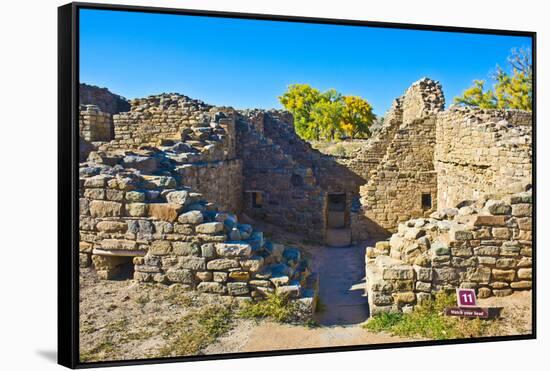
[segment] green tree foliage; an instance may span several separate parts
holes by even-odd
[[[508,108],[532,111],[532,81],[533,75],[531,53],[529,49],[512,49],[511,55],[508,58],[508,62],[511,68],[511,73],[506,72],[499,65],[492,77],[494,84],[492,89],[485,90],[485,81],[481,80],[475,80],[473,86],[465,90],[462,95],[454,99],[455,103],[483,108],[493,108],[506,109]]]
[[[294,122],[296,133],[305,140],[332,140],[343,137],[366,137],[370,135],[369,126],[374,122],[375,116],[369,103],[360,97],[352,96],[343,96],[334,89],[321,92],[307,84],[292,84],[288,89],[279,99],[282,105],[294,115]]]

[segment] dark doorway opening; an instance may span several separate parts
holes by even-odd
[[[328,194],[328,213],[327,228],[344,228],[346,225],[346,193],[334,193],[332,194]]]
[[[421,197],[422,209],[427,210],[432,208],[432,198],[430,193],[423,193]]]
[[[351,232],[349,220],[349,211],[346,193],[329,193],[327,196],[326,232],[326,243],[328,246],[339,247],[351,245]]]

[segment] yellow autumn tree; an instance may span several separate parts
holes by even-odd
[[[374,121],[375,117],[374,113],[372,111],[372,106],[367,101],[360,97],[356,96],[344,96],[343,98],[344,104],[342,112],[342,122],[341,127],[346,136],[353,138],[370,136],[370,127]]]

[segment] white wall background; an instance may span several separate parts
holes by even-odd
[[[39,370],[60,369],[55,363],[56,335],[56,119],[57,50],[56,45],[57,6],[65,3],[59,0],[3,1],[0,13],[0,108],[0,325],[0,368],[4,370]],[[543,102],[548,103],[549,74],[544,69],[550,62],[550,30],[545,2],[538,0],[493,0],[489,1],[465,0],[451,2],[415,0],[360,1],[346,0],[331,1],[311,0],[231,0],[143,0],[137,1],[119,0],[128,4],[291,15],[460,26],[528,30],[538,32],[538,187],[538,309],[538,341],[529,341],[477,344],[337,353],[144,366],[138,369],[179,370],[257,369],[262,371],[304,369],[328,370],[352,367],[365,370],[382,368],[416,370],[436,370],[496,369],[501,370],[540,369],[543,360],[547,360],[550,347],[548,317],[550,305],[548,287],[550,270],[543,267],[548,261],[549,192],[543,191],[550,189],[547,161],[550,157],[548,111]]]

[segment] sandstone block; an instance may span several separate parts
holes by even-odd
[[[513,268],[516,266],[516,259],[508,258],[501,258],[496,261],[496,268],[502,269]]]
[[[212,270],[226,270],[232,268],[239,268],[239,262],[235,260],[221,258],[223,259],[216,259],[212,260],[207,263],[207,269]]]
[[[79,243],[79,252],[82,253],[91,253],[93,248],[93,244],[89,242],[81,241]]]
[[[248,281],[250,278],[250,273],[246,271],[233,271],[229,272],[229,278],[236,281]]]
[[[100,244],[102,249],[107,250],[134,250],[138,249],[138,246],[136,242],[131,240],[113,239],[104,239]]]
[[[477,296],[479,298],[487,298],[491,296],[492,294],[492,292],[490,288],[484,287],[482,287],[478,289]]]
[[[145,193],[137,191],[129,191],[131,192],[127,192],[125,196],[126,200],[130,202],[136,202],[141,203],[145,201]]]
[[[396,266],[383,269],[383,273],[382,275],[384,279],[405,280],[409,280],[414,279],[414,271],[412,266]]]
[[[96,228],[98,231],[105,232],[116,232],[125,233],[127,229],[127,224],[123,222],[111,221],[101,221],[96,224]]]
[[[471,281],[481,283],[488,283],[490,279],[491,275],[491,269],[486,267],[480,267],[476,268],[469,268],[467,271],[466,276],[468,281]]]
[[[227,289],[229,294],[233,296],[244,295],[248,294],[249,292],[249,288],[247,283],[243,282],[228,282],[227,285]]]
[[[117,202],[109,201],[104,201],[94,200],[90,202],[90,214],[94,217],[116,217],[121,216],[123,208],[122,204]]]
[[[379,292],[374,292],[370,294],[369,295],[369,301],[370,303],[372,299],[372,304],[379,306],[383,306],[390,305],[394,303],[394,299],[392,295],[386,294]]]
[[[158,240],[160,241],[153,241],[149,250],[149,253],[153,255],[161,256],[170,254],[172,251],[172,245],[170,241]]]
[[[532,287],[532,281],[520,281],[516,282],[512,282],[510,285],[512,289],[520,289],[518,290],[527,289],[531,289]]]
[[[506,223],[509,218],[509,216],[501,215],[496,216],[494,215],[478,215],[474,221],[474,225],[477,226],[498,226],[505,227]]]
[[[141,217],[146,216],[147,212],[147,205],[144,203],[128,203],[130,204],[126,204],[126,211],[129,216],[136,217]]]
[[[275,292],[280,295],[285,295],[291,298],[295,298],[300,297],[301,292],[301,288],[300,284],[296,283],[293,284],[281,286],[276,287]]]
[[[202,213],[200,211],[194,210],[196,211],[189,211],[180,215],[178,218],[178,222],[182,223],[183,224],[192,224],[194,225],[203,223],[204,218]]]
[[[178,264],[181,268],[195,270],[202,270],[206,269],[206,262],[205,258],[200,257],[188,256],[181,256],[179,257],[178,258]]]
[[[252,250],[250,245],[246,243],[217,243],[216,246],[216,251],[217,255],[224,257],[250,257]]]
[[[416,291],[423,292],[431,292],[431,283],[427,282],[417,281],[416,284]]]
[[[189,197],[189,193],[188,192],[183,190],[178,190],[180,191],[172,191],[166,194],[164,198],[168,201],[166,202],[173,204],[186,205],[190,199]]]
[[[104,189],[100,188],[88,188],[90,189],[85,189],[84,194],[84,196],[88,199],[102,200],[105,199],[105,193]]]
[[[163,203],[153,203],[148,205],[147,209],[148,211],[148,216],[164,221],[169,222],[174,222],[178,217],[178,215],[182,208],[182,205],[171,204]]]
[[[496,228],[492,228],[492,234],[493,238],[498,239],[505,240],[509,239],[512,235],[512,234],[509,228],[498,228],[494,227]]]
[[[414,303],[416,299],[416,296],[414,292],[399,292],[393,294],[394,299],[395,303],[399,305],[406,304]]]
[[[223,230],[223,223],[219,222],[208,222],[210,223],[205,223],[197,225],[196,227],[196,231],[197,233],[206,234],[217,234],[222,232]]]
[[[531,280],[532,278],[532,268],[522,268],[518,270],[518,278],[521,279],[527,279]]]
[[[192,271],[187,269],[172,269],[172,268],[167,270],[166,275],[167,279],[172,282],[176,282],[180,283],[191,284],[194,282],[194,276]]]
[[[503,201],[497,200],[488,200],[486,203],[484,208],[490,213],[493,215],[507,215],[511,214],[512,208],[511,206],[507,204]]]
[[[482,246],[474,248],[474,253],[475,255],[488,256],[498,256],[500,251],[499,247],[497,246]]]
[[[201,245],[201,255],[206,258],[214,258],[216,255],[216,250],[215,243],[208,243]]]
[[[522,217],[531,216],[532,214],[532,208],[531,204],[524,203],[526,204],[516,204],[512,205],[512,214],[513,216]]]
[[[200,250],[198,244],[193,242],[185,242],[175,241],[177,242],[172,242],[172,250],[173,254],[183,256],[197,256],[200,254]]]
[[[493,269],[492,272],[492,279],[496,281],[501,281],[510,282],[514,280],[516,274],[515,270],[509,270]]]
[[[195,273],[195,277],[200,281],[204,281],[202,282],[208,281],[212,281],[213,277],[213,273],[208,271],[201,271]]]
[[[216,282],[226,282],[228,278],[228,273],[224,272],[213,272],[213,280]]]
[[[174,232],[178,234],[187,235],[185,236],[193,235],[194,233],[193,227],[191,225],[181,224],[174,224]]]
[[[263,257],[259,256],[253,256],[249,259],[241,260],[240,263],[242,269],[249,271],[253,273],[257,272],[263,267],[264,259]]]
[[[438,282],[443,282],[445,283],[457,281],[459,277],[457,270],[454,268],[448,268],[442,267],[444,268],[434,268],[434,280]]]
[[[514,241],[504,241],[500,249],[500,255],[503,256],[515,256],[519,255],[521,249],[521,245],[518,242]]]

